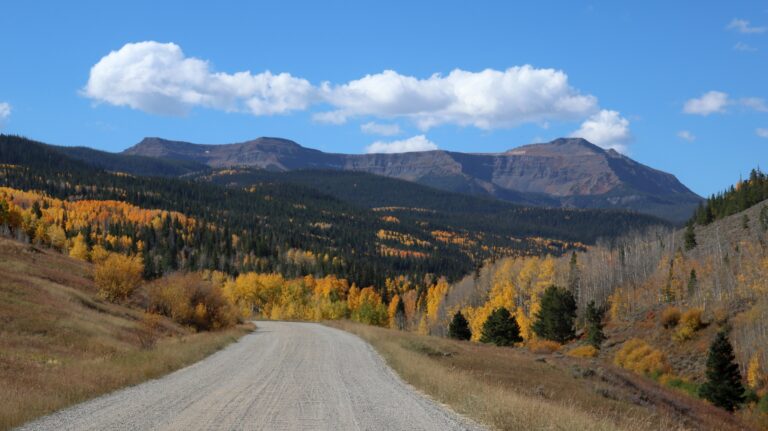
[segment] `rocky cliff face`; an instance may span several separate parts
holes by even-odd
[[[153,138],[148,138],[123,153],[203,163],[215,168],[238,166],[253,166],[271,170],[318,169],[338,169],[360,171],[412,181],[446,190],[491,196],[524,204],[586,208],[612,208],[636,210],[679,222],[687,219],[701,198],[691,191],[670,174],[650,168],[612,150],[604,150],[580,138],[563,138],[547,143],[527,145],[496,154],[482,154],[435,151],[394,154],[371,154],[361,155],[331,154],[303,147],[293,141],[277,138],[260,138],[242,143],[218,145],[204,145]]]

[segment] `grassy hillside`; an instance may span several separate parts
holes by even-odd
[[[112,390],[156,377],[195,362],[230,343],[250,329],[243,327],[217,332],[196,333],[163,318],[153,321],[150,334],[143,312],[131,307],[109,303],[98,299],[91,275],[91,264],[56,253],[0,237],[0,358],[0,429],[9,429],[31,419]]]
[[[534,354],[520,348],[501,348],[343,322],[330,322],[332,326],[354,333],[371,343],[404,380],[439,401],[447,404],[459,412],[496,429],[505,430],[658,430],[662,429],[731,430],[751,429],[736,418],[699,400],[692,399],[624,370],[590,359],[571,358],[559,354],[549,355]]]

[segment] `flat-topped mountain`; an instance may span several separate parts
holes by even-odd
[[[672,175],[646,166],[612,150],[605,150],[581,138],[561,138],[548,143],[526,145],[501,153],[461,153],[441,150],[392,154],[333,154],[303,147],[295,142],[279,138],[262,137],[254,140],[234,144],[206,145],[148,137],[127,150],[123,154],[203,164],[215,168],[246,166],[275,171],[303,169],[330,169],[358,171],[412,181],[444,190],[494,197],[522,204],[560,207],[628,209],[655,215],[678,222],[688,219],[701,199]]]

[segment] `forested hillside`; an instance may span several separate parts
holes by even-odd
[[[711,351],[721,333],[733,344],[736,381],[744,389],[732,391],[733,402],[742,417],[762,427],[768,425],[768,275],[768,201],[757,201],[764,186],[764,176],[756,171],[750,179],[708,201],[702,208],[709,208],[713,217],[705,226],[691,226],[683,231],[658,228],[595,244],[586,251],[560,257],[511,257],[498,260],[449,288],[427,325],[429,332],[447,335],[452,316],[459,310],[466,317],[473,339],[480,341],[493,310],[505,307],[517,321],[524,345],[535,351],[562,351],[575,356],[595,357],[641,374],[696,397],[709,397],[703,387],[712,384]],[[565,345],[538,329],[547,313],[545,303],[549,286],[560,286],[572,298],[576,317]],[[406,319],[410,328],[418,328],[419,322]],[[722,398],[706,398],[724,404]]]
[[[511,255],[561,254],[599,236],[615,236],[620,229],[657,223],[656,219],[626,213],[549,210],[505,209],[483,224],[482,205],[472,204],[473,208],[459,217],[437,204],[435,210],[420,208],[366,208],[359,202],[347,203],[311,188],[285,181],[272,180],[247,183],[247,187],[225,187],[205,181],[188,181],[170,178],[144,177],[108,172],[71,158],[49,146],[18,137],[2,136],[0,140],[0,184],[19,191],[36,191],[38,196],[15,204],[24,219],[15,233],[33,242],[39,224],[60,226],[68,242],[82,233],[89,247],[102,243],[107,236],[130,239],[114,245],[106,241],[105,247],[142,255],[147,278],[176,270],[217,270],[234,275],[248,271],[277,272],[287,277],[332,274],[364,286],[375,286],[382,294],[387,279],[404,276],[422,283],[425,277],[446,277],[451,281],[473,271],[485,260]],[[72,225],[66,211],[48,211],[50,207],[62,208],[67,201],[121,201],[143,209],[164,211],[158,215],[139,221],[108,217],[92,224]],[[8,189],[6,201],[13,204],[14,192]],[[230,173],[219,171],[213,177],[229,178]],[[602,223],[594,223],[586,216],[601,217]],[[418,196],[429,196],[424,190]]]
[[[471,231],[517,237],[543,237],[585,243],[594,243],[597,239],[617,237],[628,231],[642,229],[654,225],[669,225],[666,221],[647,215],[621,210],[591,210],[526,207],[499,200],[443,191],[407,181],[360,172],[329,170],[298,170],[283,172],[275,172],[252,168],[229,168],[206,173],[191,174],[187,176],[231,187],[245,188],[257,184],[277,184],[286,183],[309,188],[359,207],[374,209],[377,213],[450,226]]]

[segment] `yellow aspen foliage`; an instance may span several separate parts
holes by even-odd
[[[594,346],[590,345],[583,345],[572,349],[565,354],[572,357],[585,358],[592,358],[598,356],[598,350]]]
[[[131,257],[118,254],[112,253],[102,262],[95,265],[94,272],[94,279],[99,291],[100,296],[110,301],[117,301],[129,297],[142,281],[143,265],[140,257]]]
[[[623,368],[645,375],[670,373],[671,368],[662,352],[654,348],[641,339],[634,338],[625,342],[616,354],[614,358],[614,364]]]
[[[627,313],[628,309],[627,301],[624,297],[623,293],[623,289],[618,288],[609,297],[609,301],[610,307],[609,311],[610,319],[615,322],[621,321]]]
[[[49,244],[50,242],[47,232],[47,228],[44,223],[40,222],[36,225],[34,232],[34,237],[33,241],[38,244]]]
[[[492,307],[488,301],[483,306],[477,307],[467,307],[462,312],[467,320],[468,320],[472,335],[471,340],[473,341],[477,341],[481,338],[483,325],[492,311]]]
[[[435,285],[429,287],[427,293],[427,315],[429,322],[427,323],[433,323],[437,321],[439,308],[449,288],[449,285],[445,279],[441,278]]]
[[[755,352],[751,357],[748,364],[747,371],[747,382],[750,388],[754,389],[758,389],[762,385],[763,381],[763,375],[761,367],[760,358],[759,353]]]
[[[389,325],[389,327],[397,329],[397,323],[395,317],[396,312],[398,304],[401,300],[399,295],[396,294],[391,300],[388,306],[387,310]]]
[[[95,264],[99,264],[104,262],[108,258],[110,254],[103,246],[99,245],[95,245],[91,251],[91,261]]]
[[[90,254],[88,248],[88,246],[82,233],[80,233],[73,239],[71,247],[69,253],[70,257],[86,261],[90,260]]]
[[[66,234],[63,228],[57,225],[52,225],[48,227],[46,232],[50,242],[50,245],[55,249],[61,251],[66,248]]]
[[[420,334],[424,335],[428,335],[429,333],[429,327],[426,316],[423,316],[420,321],[418,327],[417,332]]]

